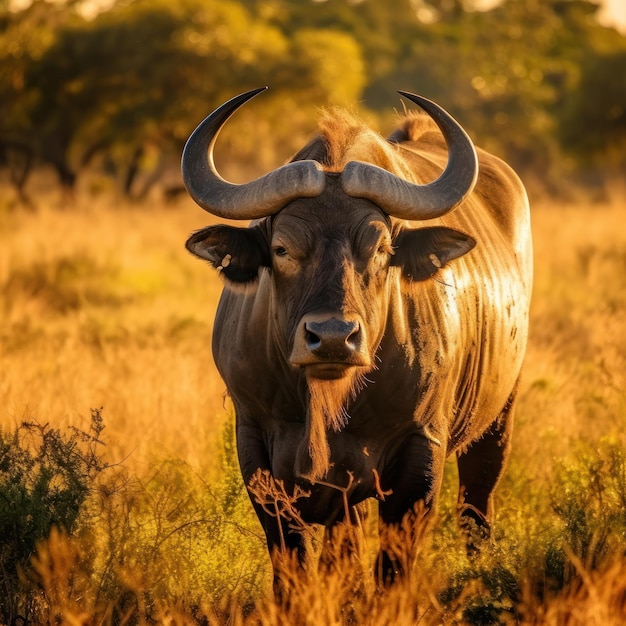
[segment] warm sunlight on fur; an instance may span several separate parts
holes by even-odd
[[[314,528],[310,540],[324,556],[318,565],[286,575],[291,591],[288,602],[271,600],[270,562],[237,465],[231,410],[211,358],[211,329],[220,286],[219,278],[189,256],[182,247],[186,235],[208,219],[186,200],[172,206],[125,206],[103,199],[62,210],[44,207],[36,212],[6,212],[0,215],[0,285],[3,295],[0,337],[0,426],[9,434],[25,419],[51,428],[88,427],[91,408],[101,407],[105,428],[96,449],[111,466],[93,484],[73,533],[55,532],[35,549],[28,575],[14,578],[22,596],[37,588],[36,611],[41,623],[280,624],[416,624],[501,623],[601,626],[623,624],[626,572],[623,507],[626,500],[625,416],[626,328],[622,322],[626,303],[626,207],[623,203],[554,205],[536,203],[533,209],[536,272],[529,347],[519,400],[512,458],[498,495],[494,540],[476,556],[467,556],[456,534],[454,471],[447,472],[436,526],[421,538],[418,558],[407,580],[389,590],[376,589],[373,578],[377,516],[375,502],[365,507],[357,535],[327,543]],[[346,413],[336,410],[337,393],[345,404],[353,390],[339,381],[330,402],[310,384],[314,413],[309,441],[313,475],[322,476],[329,464],[325,430],[341,428]],[[257,476],[251,488],[271,514],[290,515],[279,486]],[[362,545],[362,557],[355,561],[350,543]],[[32,448],[37,441],[21,433],[17,440]],[[78,449],[88,441],[77,437]]]
[[[302,445],[307,447],[300,451],[298,462],[301,467],[301,474],[310,480],[317,480],[322,478],[328,470],[330,465],[330,450],[326,436],[329,431],[339,432],[347,422],[348,416],[346,409],[348,401],[353,398],[358,385],[353,376],[331,380],[322,380],[310,377],[306,380],[310,397],[306,436]]]

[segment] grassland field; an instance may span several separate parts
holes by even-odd
[[[494,542],[477,561],[468,560],[458,542],[454,520],[455,476],[450,465],[437,523],[425,541],[411,584],[381,595],[369,583],[355,596],[341,579],[294,581],[294,600],[289,607],[277,605],[270,598],[271,577],[260,530],[240,482],[233,452],[231,411],[210,353],[212,322],[221,287],[218,275],[183,250],[186,235],[214,220],[187,200],[134,205],[108,198],[79,197],[72,206],[61,208],[43,203],[34,211],[16,209],[0,212],[0,427],[8,433],[26,420],[59,428],[89,429],[91,409],[101,409],[105,427],[99,452],[111,467],[101,473],[75,530],[68,537],[55,532],[49,542],[40,544],[32,562],[37,583],[22,592],[30,611],[42,623],[93,624],[135,623],[296,624],[622,624],[626,619],[626,201],[618,196],[602,203],[537,201],[533,205],[535,276],[530,339],[516,421],[513,456],[497,496],[498,511]]]

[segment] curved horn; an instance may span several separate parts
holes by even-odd
[[[235,111],[253,97],[268,88],[263,87],[236,96],[218,108],[199,124],[188,139],[183,152],[181,164],[183,181],[192,199],[205,210],[220,217],[230,219],[253,219],[268,216],[277,212],[289,202],[299,197],[314,197],[320,195],[325,185],[325,177],[320,164],[315,161],[307,160],[290,163],[248,183],[239,185],[227,182],[218,173],[214,163],[213,152],[217,137],[222,127]]]
[[[448,149],[448,163],[442,174],[433,182],[423,185],[410,183],[375,165],[354,161],[347,164],[341,175],[342,188],[349,196],[370,199],[389,215],[409,220],[422,220],[440,217],[455,208],[473,189],[478,175],[478,164],[476,152],[471,140],[464,130],[443,108],[426,98],[407,92],[399,91],[399,93],[424,109],[436,123],[444,136]]]

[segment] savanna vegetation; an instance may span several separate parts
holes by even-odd
[[[477,557],[469,560],[458,538],[454,513],[455,475],[450,466],[437,522],[425,540],[410,583],[379,595],[370,579],[375,513],[367,521],[363,579],[358,596],[352,593],[360,569],[340,561],[339,574],[294,581],[293,602],[287,610],[271,601],[271,573],[261,534],[239,476],[234,453],[232,416],[210,357],[210,333],[220,280],[180,249],[186,232],[207,222],[208,217],[185,200],[173,205],[117,206],[85,199],[74,212],[52,208],[3,215],[0,231],[0,279],[3,294],[0,356],[2,423],[0,442],[1,609],[5,623],[14,623],[18,614],[35,623],[387,624],[438,623],[619,624],[626,615],[626,450],[624,446],[626,338],[623,316],[625,302],[626,233],[618,227],[626,217],[623,203],[578,206],[538,203],[533,212],[537,266],[530,345],[518,414],[513,458],[499,492],[495,540]]]
[[[623,169],[626,164],[626,37],[598,24],[592,2],[510,0],[480,13],[469,0],[451,2],[192,0],[121,0],[95,5],[77,0],[51,4],[38,0],[26,5],[0,1],[0,605],[0,624],[365,624],[460,624],[617,625],[626,622],[626,325],[626,244]],[[450,464],[438,513],[407,582],[384,592],[373,587],[375,505],[365,523],[361,566],[336,554],[332,572],[311,566],[304,578],[291,571],[293,590],[288,606],[272,600],[270,562],[236,464],[232,412],[210,355],[211,327],[221,285],[217,276],[182,250],[187,233],[214,220],[177,193],[180,183],[176,169],[182,142],[199,119],[227,97],[267,82],[273,89],[241,112],[219,141],[220,168],[233,179],[244,179],[276,165],[307,138],[319,105],[364,103],[361,112],[384,132],[392,129],[393,91],[401,87],[435,98],[455,114],[478,143],[511,160],[531,188],[536,270],[530,341],[517,416],[513,456],[498,492],[494,539],[470,558],[459,539],[455,517],[456,476]],[[281,493],[265,495],[281,507]]]
[[[187,134],[213,107],[240,92],[267,84],[271,90],[238,116],[237,130],[227,129],[223,138],[224,154],[230,155],[241,176],[273,167],[303,144],[319,106],[361,103],[371,118],[388,122],[393,108],[401,106],[396,89],[412,90],[438,101],[461,120],[476,142],[506,158],[523,174],[528,184],[563,196],[582,183],[603,191],[605,181],[620,177],[626,165],[626,36],[597,22],[598,5],[588,0],[509,0],[492,3],[489,11],[478,11],[480,0],[201,0],[60,0],[1,0],[0,5],[0,172],[13,191],[3,203],[34,204],[36,184],[31,174],[42,165],[54,172],[57,183],[68,192],[85,187],[93,193],[114,189],[129,198],[143,199],[157,186],[171,195],[181,188],[176,164]]]

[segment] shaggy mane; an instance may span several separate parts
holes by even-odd
[[[403,142],[411,142],[426,141],[430,143],[441,142],[442,138],[433,120],[426,114],[415,112],[408,112],[400,120],[399,128],[387,139],[369,128],[358,116],[347,110],[339,108],[330,108],[323,111],[318,123],[318,132],[316,137],[295,156],[294,160],[311,158],[320,162],[328,172],[341,172],[349,161],[360,161],[376,165],[393,173],[397,176],[411,182],[419,182],[414,175],[414,168],[407,163],[405,147],[398,145]]]

